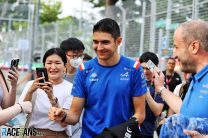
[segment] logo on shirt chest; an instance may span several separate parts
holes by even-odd
[[[90,77],[89,81],[93,82],[97,82],[99,79],[98,80],[98,75],[96,73],[92,73],[90,76]]]
[[[127,81],[129,80],[129,75],[130,77],[129,72],[125,72],[127,73],[120,74],[120,80],[124,81],[122,80]]]
[[[208,84],[203,84],[202,87],[208,89]]]

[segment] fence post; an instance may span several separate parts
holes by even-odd
[[[144,45],[144,35],[145,23],[145,19],[146,5],[146,1],[143,1],[142,12],[142,18],[141,29],[140,42],[140,53],[139,51],[140,55],[143,53]]]

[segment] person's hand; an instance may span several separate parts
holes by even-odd
[[[16,68],[17,67],[11,67],[13,68],[9,70],[8,77],[9,82],[10,80],[11,86],[12,87],[16,87],[17,86],[17,82],[19,77],[19,74]]]
[[[41,83],[39,83],[39,80],[43,79],[45,77],[41,77],[36,79],[33,81],[33,83],[29,89],[28,92],[32,94],[39,88],[41,87]]]
[[[32,112],[32,106],[31,102],[27,101],[19,103],[18,103],[21,107],[23,113],[27,113],[27,114]]]
[[[203,135],[196,131],[187,130],[183,130],[184,133],[192,138],[208,138],[208,134],[207,136],[205,135]]]
[[[48,82],[43,83],[40,87],[43,91],[44,90],[47,95],[49,99],[49,100],[53,100],[54,99],[53,90],[53,84],[52,83],[48,81]]]
[[[155,70],[154,71],[154,81],[155,91],[158,92],[161,87],[164,87],[164,80],[165,76],[164,75],[161,71],[159,72]]]
[[[66,113],[65,112],[63,109],[54,107],[51,107],[48,114],[49,119],[53,121],[61,121],[64,117]]]

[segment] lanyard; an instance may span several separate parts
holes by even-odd
[[[166,87],[169,91],[169,86],[174,74],[173,74],[169,77],[166,76]],[[169,78],[169,79],[168,80],[168,78]]]

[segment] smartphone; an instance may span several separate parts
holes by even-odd
[[[12,67],[16,67],[17,68],[19,63],[19,59],[17,58],[15,59],[13,59],[11,60],[10,69],[12,69]]]
[[[155,69],[156,69],[159,74],[160,70],[159,69],[151,60],[147,60],[149,61],[146,63],[147,68],[153,73]]]
[[[48,76],[46,68],[36,68],[36,72],[38,79],[40,77],[44,77],[44,79],[40,80],[39,79],[39,83],[44,83],[48,81]]]

